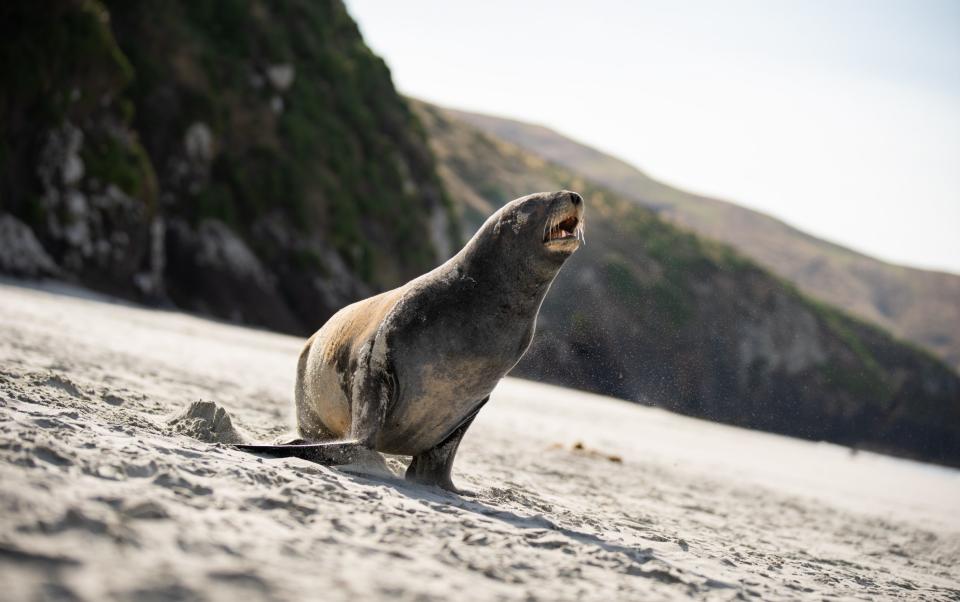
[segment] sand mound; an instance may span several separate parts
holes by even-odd
[[[235,427],[229,414],[223,407],[212,401],[199,400],[189,404],[183,411],[168,420],[167,424],[176,432],[208,443],[219,443],[232,444],[249,442],[249,437],[239,429]]]

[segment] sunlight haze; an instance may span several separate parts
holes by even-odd
[[[346,3],[369,45],[385,59],[401,92],[446,106],[538,123],[621,158],[668,184],[761,210],[813,234],[886,260],[911,266],[960,271],[960,2],[615,2],[490,2],[474,4],[421,0],[399,3],[376,0],[351,0]]]

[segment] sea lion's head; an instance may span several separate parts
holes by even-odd
[[[464,265],[490,281],[497,280],[516,286],[527,284],[539,287],[552,281],[563,264],[583,244],[584,200],[578,193],[564,190],[556,192],[541,192],[522,197],[509,202],[489,218],[462,251]]]
[[[492,233],[499,246],[514,248],[532,260],[543,259],[551,263],[562,262],[579,248],[583,240],[584,200],[578,193],[563,190],[556,192],[545,192],[532,194],[512,201],[503,207],[492,219]]]

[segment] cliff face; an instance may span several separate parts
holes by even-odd
[[[534,344],[514,373],[663,407],[686,414],[748,427],[960,464],[960,379],[933,357],[898,343],[883,332],[811,300],[728,247],[680,230],[639,205],[518,147],[480,132],[441,109],[418,103],[418,111],[427,128],[445,180],[470,229],[497,204],[531,191],[567,188],[581,192],[587,200],[586,244],[566,265],[543,305]]]
[[[353,21],[339,2],[232,2],[58,0],[51,3],[11,3],[4,6],[2,56],[0,213],[17,241],[4,256],[32,257],[1,266],[5,271],[30,275],[53,273],[114,294],[175,304],[221,317],[296,332],[309,332],[345,303],[418,274],[449,253],[459,235],[419,124],[392,86],[388,69],[364,44]]]
[[[960,368],[960,276],[888,264],[804,233],[770,216],[727,202],[691,194],[658,182],[627,163],[540,126],[479,114],[451,111],[457,118],[580,174],[628,199],[654,210],[665,219],[707,237],[729,244],[745,255],[799,286],[802,291],[879,325],[901,337],[930,350],[956,369]]]

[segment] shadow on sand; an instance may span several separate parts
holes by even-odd
[[[429,504],[432,509],[450,514],[458,510],[498,520],[516,529],[534,532],[552,533],[569,539],[577,543],[595,546],[607,552],[625,556],[635,567],[626,569],[630,574],[652,577],[662,581],[680,581],[675,577],[664,578],[661,571],[642,572],[635,568],[655,559],[665,562],[657,557],[651,548],[638,548],[610,542],[594,534],[561,526],[541,514],[525,515],[491,505],[497,499],[481,500],[482,492],[461,495],[446,491],[438,487],[422,485],[406,481],[402,477],[343,468],[332,467],[356,483],[362,485],[380,485],[389,487],[405,497]],[[554,542],[536,543],[536,533],[532,533],[528,541],[532,547],[561,547]]]

